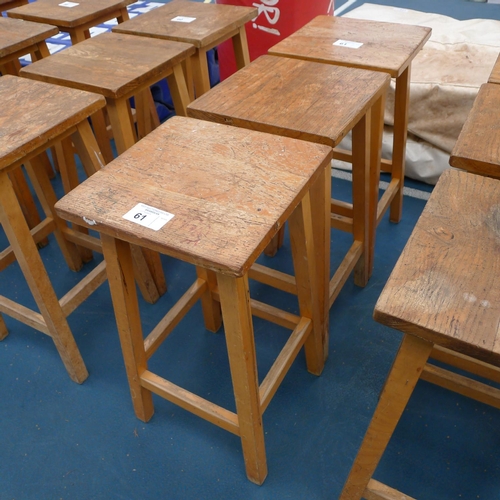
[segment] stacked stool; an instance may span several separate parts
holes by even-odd
[[[409,103],[411,63],[431,34],[431,29],[426,27],[353,19],[342,17],[318,16],[302,28],[270,49],[269,53],[274,55],[385,72],[395,79],[394,126],[392,161],[382,160],[381,169],[391,172],[391,183],[378,203],[377,220],[379,222],[390,205],[390,221],[399,222],[402,212],[403,189],[405,166],[405,158]],[[350,162],[351,154],[346,151],[337,151],[334,158]]]
[[[247,22],[256,17],[258,12],[256,8],[250,7],[211,4],[186,1],[173,1],[163,6],[144,14],[113,28],[113,32],[178,41],[192,44],[196,47],[196,51],[192,58],[193,64],[193,76],[196,95],[199,97],[210,89],[210,83],[207,62],[207,52],[226,40],[232,39],[237,68],[240,69],[249,63],[249,57],[245,26]],[[188,83],[192,82],[189,77]]]
[[[349,131],[353,131],[354,138],[353,173],[353,207],[351,211],[343,202],[332,200],[331,226],[353,233],[353,243],[332,279],[326,293],[325,302],[332,304],[352,270],[355,269],[355,280],[358,285],[365,286],[369,278],[372,259],[376,208],[378,189],[378,179],[376,175],[380,159],[382,124],[385,94],[389,83],[389,76],[382,73],[271,56],[263,56],[236,73],[188,106],[188,114],[193,117],[305,140],[335,147]],[[324,237],[330,241],[330,230]]]
[[[327,260],[324,235],[328,228],[329,190],[328,176],[332,154],[330,147],[182,117],[173,117],[60,200],[55,207],[62,217],[76,224],[87,225],[100,232],[117,323],[135,412],[140,419],[148,421],[153,413],[152,392],[241,437],[248,478],[261,485],[267,474],[262,415],[300,349],[304,344],[308,370],[319,376],[324,366],[323,345],[325,304],[318,300],[318,290],[325,287],[314,266]],[[206,328],[215,331],[221,326],[221,307],[236,405],[236,414],[182,388],[150,371],[146,362],[197,300],[201,299]],[[186,293],[144,340],[131,267],[130,244],[139,244],[196,265],[198,277]],[[294,315],[249,298],[248,271],[259,255],[286,220],[290,223],[293,256],[300,314]],[[252,313],[294,331],[263,381],[259,386],[252,322]]]

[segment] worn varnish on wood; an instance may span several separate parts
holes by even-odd
[[[192,59],[196,92],[198,97],[210,89],[210,83],[206,55],[207,51],[227,40],[232,39],[238,70],[250,62],[245,27],[246,23],[257,16],[258,10],[254,7],[219,5],[212,3],[203,3],[188,1],[175,1],[136,17],[118,26],[113,27],[113,31],[127,34],[171,40],[193,44],[197,49]],[[185,22],[178,21],[181,17]]]
[[[448,170],[441,177],[385,287],[375,307],[374,318],[383,324],[399,330],[405,334],[403,341],[341,498],[351,500],[361,498],[398,421],[419,378],[423,379],[500,408],[500,390],[427,363],[429,356],[448,362],[441,354],[447,352],[456,353],[469,364],[459,366],[482,376],[490,377],[498,382],[500,377],[500,286],[497,279],[500,271],[500,181],[466,172]]]
[[[323,144],[334,148],[348,132],[354,129],[355,156],[353,160],[353,206],[332,200],[332,227],[353,232],[354,242],[331,281],[329,295],[331,304],[354,267],[356,283],[365,286],[371,273],[373,261],[376,210],[381,141],[381,111],[386,90],[389,84],[389,76],[383,73],[316,63],[308,61],[268,56],[262,56],[245,68],[239,71],[188,106],[188,114],[193,117]],[[370,147],[374,155],[370,159]]]
[[[325,216],[329,200],[329,174],[331,147],[183,117],[173,117],[59,201],[56,208],[61,217],[85,226],[90,220],[93,229],[101,233],[111,291],[135,412],[145,422],[153,415],[152,391],[161,396],[241,437],[247,473],[250,480],[261,485],[267,474],[262,415],[303,344],[308,370],[319,376],[324,364],[325,303],[318,297],[319,283],[316,264],[325,265],[328,222]],[[148,370],[147,360],[199,298],[201,302],[206,328],[216,331],[223,317],[237,412],[232,412],[181,388]],[[144,340],[131,268],[129,243],[139,244],[196,265],[198,279]],[[300,314],[294,315],[249,298],[248,272],[259,255],[286,220],[289,220]],[[262,383],[258,381],[252,321],[252,313],[293,330],[290,338]],[[137,224],[151,213],[135,206],[140,203],[170,213],[174,217],[157,230]],[[134,208],[132,221],[123,217]]]
[[[475,173],[492,177],[500,178],[500,117],[498,112],[498,105],[500,101],[500,85],[489,83],[481,86],[475,101],[450,156],[450,165]]]
[[[399,222],[402,214],[403,186],[404,181],[406,145],[409,105],[411,62],[430,37],[431,29],[426,27],[353,19],[336,16],[318,16],[302,28],[270,49],[269,54],[302,59],[325,63],[388,72],[395,80],[394,129],[392,160],[382,160],[382,170],[391,172],[391,181],[379,203],[377,219],[379,221],[390,206],[390,221]],[[344,150],[337,150],[333,156],[344,161],[351,161],[351,154]]]
[[[69,33],[73,44],[90,37],[89,29],[93,27],[115,18],[119,23],[129,19],[126,6],[134,2],[131,0],[88,0],[71,3],[76,4],[70,7],[64,6],[62,0],[36,0],[38,1],[9,10],[7,15],[10,17],[57,26],[60,30]]]

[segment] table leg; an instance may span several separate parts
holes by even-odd
[[[80,384],[89,376],[82,358],[48,276],[14,193],[7,175],[3,172],[0,176],[0,221],[36,303],[45,322],[48,334],[51,336],[71,379]],[[2,319],[0,330],[5,326]]]
[[[342,492],[340,500],[354,500],[361,499],[370,480],[378,464],[414,389],[427,360],[433,348],[433,344],[407,333],[404,337],[393,365],[381,394],[378,404]]]
[[[236,278],[219,274],[217,276],[231,373],[236,403],[240,435],[248,480],[261,485],[267,476],[267,468],[262,418],[260,403],[254,336],[247,276]]]

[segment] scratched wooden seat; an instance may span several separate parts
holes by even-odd
[[[37,23],[27,22],[15,19],[0,17],[0,74],[18,75],[21,68],[19,58],[30,53],[33,61],[49,55],[45,39],[58,33],[58,29],[53,26]],[[40,217],[21,167],[11,171],[9,175],[24,215],[30,228],[34,227],[40,223]],[[53,170],[46,156],[41,156],[39,160],[44,161],[48,172]],[[0,9],[9,5],[0,3]]]
[[[188,114],[193,117],[305,140],[335,147],[349,131],[353,131],[354,137],[353,178],[353,204],[351,208],[345,203],[335,199],[331,201],[331,227],[353,233],[353,243],[331,280],[329,290],[329,303],[332,304],[352,270],[355,269],[355,283],[365,287],[371,272],[370,265],[374,248],[375,223],[381,143],[381,124],[386,90],[389,84],[389,76],[382,73],[266,55],[259,58],[218,85],[188,106]],[[288,291],[287,285],[288,279],[284,278],[283,288]]]
[[[490,75],[488,82],[491,83],[499,84],[500,82],[500,55],[499,55]]]
[[[450,169],[442,175],[375,307],[374,319],[404,333],[403,340],[382,392],[380,399],[341,496],[344,500],[369,499],[408,499],[412,498],[371,479],[419,378],[442,386],[496,407],[500,409],[500,390],[465,376],[428,363],[429,356],[442,358],[442,351],[454,353],[462,359],[461,368],[500,383],[500,329],[500,287],[498,283],[500,256],[498,249],[500,213],[500,180]]]
[[[500,179],[500,117],[496,111],[500,98],[500,86],[493,83],[488,83],[481,86],[474,103],[450,156],[450,165],[474,173]]]
[[[411,63],[431,35],[431,29],[426,27],[362,20],[336,16],[318,16],[302,28],[270,49],[269,53],[274,55],[304,59],[324,63],[354,67],[389,73],[395,81],[394,124],[393,151],[391,160],[382,160],[382,170],[391,172],[391,182],[380,200],[378,207],[377,220],[380,221],[386,211],[390,206],[390,221],[399,222],[402,215],[402,208],[405,166],[405,158],[409,104]],[[351,152],[338,150],[334,154],[334,158],[351,162]]]
[[[194,52],[194,46],[187,44],[114,33],[105,33],[79,43],[22,69],[21,75],[29,78],[97,93],[106,97],[106,106],[118,154],[122,153],[143,136],[159,124],[158,115],[150,112],[151,95],[150,86],[163,78],[167,78],[177,114],[185,115],[189,98],[181,63]],[[110,161],[113,157],[107,132],[105,127],[96,127],[96,134],[106,161]],[[132,119],[129,100],[133,95],[136,99],[137,107],[137,134]]]
[[[90,37],[90,28],[115,18],[120,23],[129,19],[127,7],[134,0],[88,0],[75,2],[58,0],[38,0],[12,9],[6,13],[10,17],[57,26],[60,31],[69,33],[73,45]]]
[[[326,267],[329,187],[328,183],[331,149],[325,146],[183,117],[173,117],[59,201],[55,208],[62,217],[78,224],[88,220],[101,235],[117,323],[135,411],[140,420],[148,421],[153,413],[152,392],[241,437],[248,478],[261,485],[267,474],[262,415],[300,348],[305,345],[308,370],[319,376],[324,364],[323,342],[328,331],[327,310],[318,296],[326,287],[326,278],[315,267]],[[237,412],[232,412],[176,385],[150,371],[147,361],[197,299],[201,300],[206,327],[214,332],[221,324],[221,306]],[[144,340],[142,333],[135,287],[131,286],[130,244],[139,242],[149,248],[197,265],[198,279]],[[288,218],[290,222],[300,313],[295,315],[249,298],[248,271],[277,230]],[[293,333],[259,387],[251,314],[290,328]]]
[[[250,7],[226,5],[218,5],[214,3],[203,3],[188,1],[173,1],[154,10],[136,17],[118,26],[113,27],[113,31],[127,34],[172,40],[192,44],[196,47],[196,51],[192,58],[194,85],[198,97],[210,89],[210,84],[206,53],[210,50],[226,40],[232,39],[236,62],[236,66],[240,69],[249,63],[249,55],[245,27],[246,23],[257,16],[258,12],[255,7]]]

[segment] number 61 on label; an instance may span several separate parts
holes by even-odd
[[[142,203],[139,203],[132,209],[123,216],[124,219],[156,231],[160,229],[169,221],[174,217],[174,214],[152,207]]]

